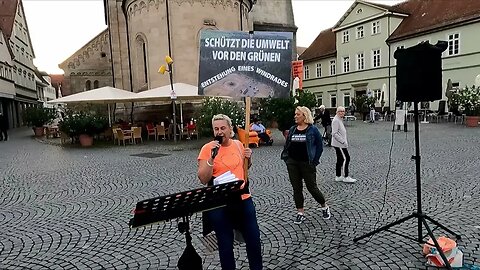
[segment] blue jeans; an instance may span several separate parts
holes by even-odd
[[[233,229],[238,229],[242,234],[246,244],[246,248],[249,265],[251,270],[260,270],[263,268],[262,261],[260,234],[259,228],[257,222],[255,209],[252,198],[250,198],[239,202],[235,202],[224,207],[208,211],[208,216],[213,225],[214,230],[216,234],[219,250],[219,254],[222,270],[236,270],[235,261],[233,249],[234,235]]]

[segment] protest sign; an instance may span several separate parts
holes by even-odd
[[[231,32],[207,30],[202,30],[200,40],[199,95],[241,97],[288,97],[291,87],[291,74],[292,44],[293,34],[289,32],[256,32],[252,33],[244,32]]]

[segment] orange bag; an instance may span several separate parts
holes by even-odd
[[[445,253],[450,251],[457,246],[455,241],[447,237],[442,236],[436,239],[443,252]],[[432,240],[431,237],[423,247],[423,251],[424,255],[433,254],[431,253],[436,253],[436,248]]]

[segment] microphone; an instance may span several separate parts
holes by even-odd
[[[212,149],[212,156],[211,154],[212,160],[216,157],[216,156],[218,153],[219,147],[216,147]],[[223,141],[223,136],[222,136],[216,135],[218,136],[215,136],[214,140],[219,142],[221,144]]]

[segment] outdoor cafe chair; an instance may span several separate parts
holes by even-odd
[[[146,125],[147,133],[147,138],[149,141],[150,136],[154,136],[155,140],[157,140],[157,133],[156,129],[153,124],[149,123]]]
[[[181,139],[185,137],[185,138],[189,138],[189,134],[187,128],[182,128],[181,124],[176,125],[178,126],[179,134],[179,139]]]
[[[167,135],[167,133],[165,127],[161,125],[157,125],[156,128],[156,138],[159,138],[159,136],[163,136],[163,140],[165,140]]]
[[[132,141],[132,136],[130,135],[125,135],[121,129],[116,129],[117,136],[118,140],[118,145],[120,145],[120,141],[123,141],[123,145],[125,146],[125,142],[126,140],[130,140],[131,143]]]
[[[139,139],[140,139],[141,143],[143,143],[143,140],[141,134],[142,136],[142,128],[140,127],[132,127],[132,143],[135,144],[136,144],[136,140]]]

